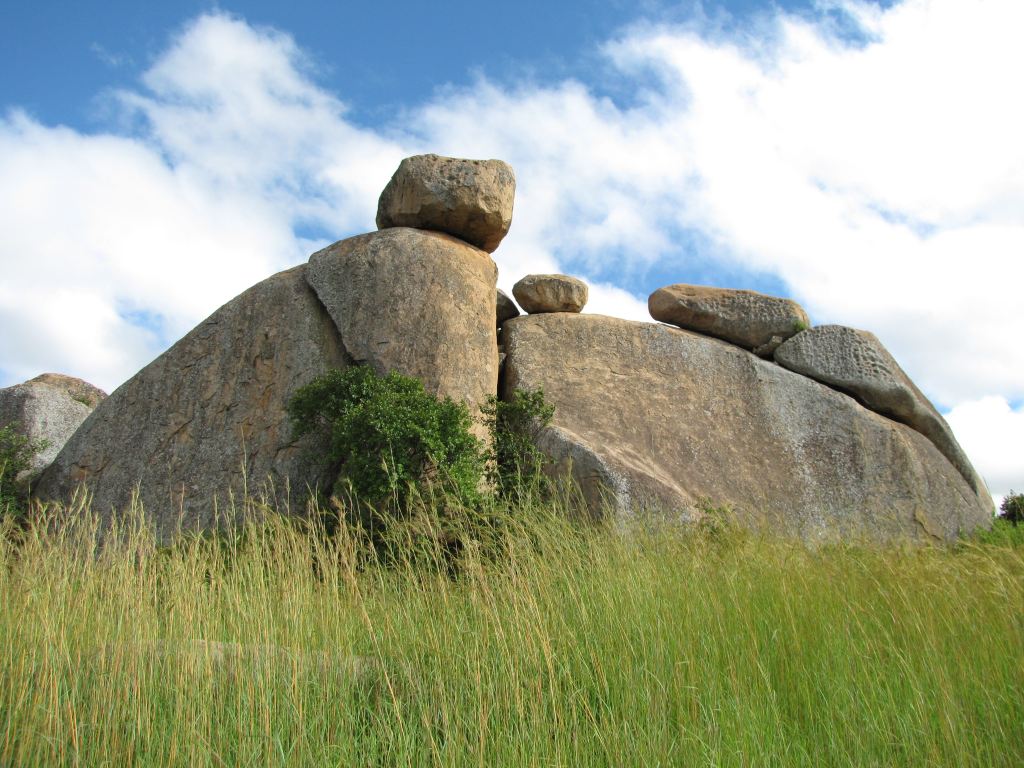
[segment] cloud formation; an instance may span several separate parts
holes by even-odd
[[[1024,274],[1024,103],[1014,96],[1024,54],[1013,34],[1024,26],[1024,6],[1014,0],[907,0],[886,10],[856,1],[836,4],[847,23],[841,36],[833,23],[778,13],[759,24],[757,37],[708,27],[638,24],[604,47],[611,86],[573,81],[505,84],[479,79],[467,87],[447,87],[382,126],[357,126],[342,100],[317,84],[313,65],[288,35],[221,14],[202,15],[177,35],[132,90],[109,95],[119,122],[108,133],[89,134],[39,123],[16,109],[0,120],[0,259],[6,279],[0,285],[0,385],[59,369],[111,389],[226,300],[273,271],[299,262],[327,240],[372,229],[377,196],[402,156],[422,151],[507,159],[518,173],[515,225],[496,255],[504,288],[529,271],[568,271],[586,277],[593,287],[589,310],[646,320],[645,294],[660,284],[742,273],[778,285],[806,306],[815,322],[837,322],[872,329],[939,406],[953,409],[950,421],[995,493],[1024,482],[1024,459],[996,458],[1022,438],[1024,367],[1017,296]]]

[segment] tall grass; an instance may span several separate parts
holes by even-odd
[[[402,530],[411,547],[377,560],[344,525],[329,537],[316,525],[297,525],[271,515],[239,536],[189,540],[161,550],[141,526],[110,537],[98,556],[84,531],[57,534],[43,521],[17,532],[8,523],[0,562],[0,764],[14,766],[433,765],[1018,766],[1024,764],[1024,550],[991,545],[920,549],[841,547],[811,550],[794,543],[723,529],[686,530],[667,525],[627,531],[570,523],[555,503],[513,510],[478,541],[466,541],[456,557],[429,533],[430,517]]]

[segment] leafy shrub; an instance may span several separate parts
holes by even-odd
[[[45,448],[47,442],[38,440],[31,440],[15,430],[15,425],[11,424],[0,427],[0,513],[20,513],[24,511],[24,493],[17,487],[17,476],[30,467],[32,460],[37,453]]]
[[[1013,524],[1017,525],[1024,521],[1024,493],[1016,493],[1011,489],[1009,493],[1003,500],[1000,507],[1000,518]]]
[[[515,390],[510,400],[504,401],[492,396],[482,409],[485,425],[490,429],[493,439],[490,460],[488,466],[488,479],[499,493],[513,499],[520,497],[533,488],[541,477],[544,455],[536,446],[536,439],[542,429],[550,424],[554,413],[554,406],[546,403],[542,389],[532,390]]]
[[[335,495],[345,496],[349,490],[360,503],[399,514],[406,509],[411,494],[440,489],[466,505],[477,501],[485,460],[481,443],[469,432],[472,422],[467,406],[447,398],[441,400],[426,392],[420,380],[393,372],[381,377],[369,367],[359,366],[343,370],[331,370],[297,391],[287,407],[296,436],[315,434],[325,437],[324,460],[339,467]]]

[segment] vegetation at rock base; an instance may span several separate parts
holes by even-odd
[[[18,486],[17,479],[20,474],[31,466],[31,461],[37,453],[45,448],[45,442],[32,440],[19,433],[13,424],[0,426],[0,515],[6,512],[22,514],[26,503],[25,494]]]
[[[375,510],[388,506],[395,512],[408,508],[410,492],[435,487],[466,505],[477,502],[485,458],[480,442],[469,433],[472,422],[468,407],[449,398],[439,399],[426,392],[420,380],[393,371],[381,377],[370,366],[357,366],[342,370],[333,369],[298,390],[289,401],[288,409],[296,436],[319,434],[324,444],[322,460],[338,466],[339,481],[335,488],[336,495],[354,497]]]
[[[664,524],[628,529],[568,522],[570,500],[556,496],[524,506],[488,500],[490,516],[504,516],[499,557],[484,556],[485,542],[469,542],[457,577],[438,566],[443,556],[428,537],[419,539],[423,552],[396,565],[376,562],[345,523],[333,535],[276,514],[257,499],[241,500],[248,518],[265,520],[225,543],[196,538],[161,551],[144,527],[127,525],[96,558],[87,524],[58,530],[41,518],[16,535],[8,521],[0,546],[0,764],[21,766],[420,765],[871,765],[1016,766],[1024,764],[1024,664],[1024,548],[965,543],[957,548],[808,547],[719,526],[713,532]],[[88,509],[65,511],[88,523]]]
[[[329,371],[298,390],[290,400],[288,408],[296,436],[316,435],[320,442],[318,459],[338,467],[338,480],[333,490],[339,506],[355,514],[356,520],[379,536],[385,532],[384,518],[408,519],[413,499],[429,498],[434,507],[480,508],[484,498],[481,481],[485,476],[491,489],[508,500],[538,492],[542,482],[543,455],[534,445],[538,432],[550,423],[555,408],[545,402],[542,391],[516,391],[508,402],[492,397],[482,409],[482,419],[493,439],[488,448],[471,434],[472,419],[467,405],[429,395],[419,380],[394,372],[381,376],[365,365],[347,369]]]
[[[512,499],[516,499],[533,492],[542,476],[542,469],[545,459],[544,454],[536,447],[536,440],[541,430],[550,424],[554,414],[554,406],[546,402],[542,389],[530,390],[515,390],[509,400],[501,400],[495,397],[490,398],[482,409],[485,424],[493,436],[492,454],[488,466],[488,479],[500,494]]]

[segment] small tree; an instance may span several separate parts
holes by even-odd
[[[472,422],[467,406],[447,398],[439,399],[426,392],[420,380],[393,372],[381,377],[366,365],[342,370],[331,370],[298,390],[289,402],[288,409],[296,436],[319,434],[325,438],[324,460],[338,466],[338,481],[334,490],[340,496],[350,489],[358,501],[380,510],[389,505],[392,513],[403,513],[411,492],[440,489],[467,505],[477,502],[485,459],[480,441],[469,432]]]
[[[1016,525],[1024,521],[1024,493],[1016,493],[1011,489],[1009,493],[1003,500],[1000,507],[1000,518]]]

